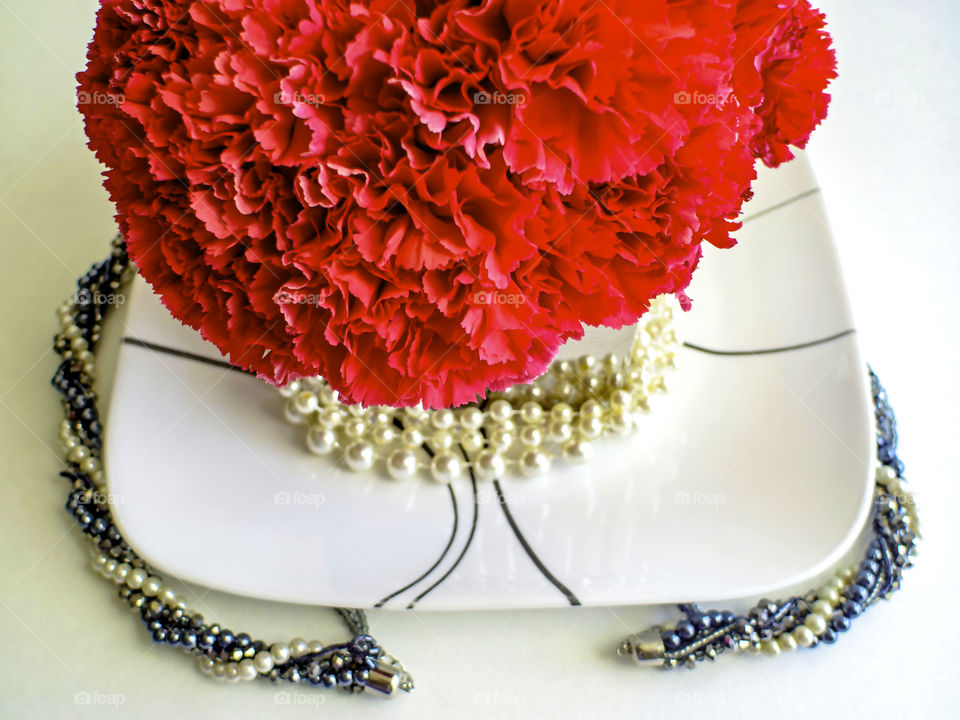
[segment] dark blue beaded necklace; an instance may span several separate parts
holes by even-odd
[[[801,645],[810,646],[834,642],[866,608],[899,588],[903,569],[910,566],[919,536],[912,497],[901,490],[903,466],[896,454],[896,422],[883,389],[871,369],[870,375],[877,425],[877,456],[883,467],[878,474],[871,528],[873,537],[857,570],[851,572],[827,618],[815,592],[776,602],[761,600],[743,616],[729,611],[703,610],[693,603],[678,605],[682,618],[670,627],[656,627],[627,638],[617,651],[642,660],[660,660],[666,667],[693,666],[702,659],[713,659],[726,650],[760,650],[772,654]],[[53,348],[63,358],[51,382],[61,395],[68,432],[84,450],[67,459],[68,470],[60,474],[73,483],[66,506],[101,560],[155,577],[150,568],[124,540],[113,521],[110,507],[94,476],[87,454],[99,463],[102,446],[102,430],[92,378],[84,360],[97,346],[103,321],[131,267],[122,238],[116,238],[109,258],[95,265],[78,280],[77,293],[66,311],[67,329],[55,336]],[[353,637],[350,642],[282,654],[266,667],[261,663],[250,676],[357,692],[370,688],[386,695],[414,688],[409,674],[371,638],[363,610],[336,608]],[[171,599],[147,590],[146,583],[119,581],[119,596],[138,614],[155,642],[178,647],[197,658],[201,665],[222,676],[227,668],[250,670],[254,659],[272,652],[267,643],[208,622]]]

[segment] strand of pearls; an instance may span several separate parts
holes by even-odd
[[[387,696],[414,688],[412,678],[398,661],[370,638],[364,611],[338,609],[353,636],[349,642],[331,645],[295,638],[288,643],[268,643],[205,621],[202,615],[189,609],[183,599],[125,542],[114,521],[101,465],[102,431],[94,386],[95,368],[94,350],[99,339],[103,320],[117,291],[130,276],[130,265],[121,238],[116,239],[111,256],[79,279],[77,295],[59,307],[60,328],[53,345],[62,360],[51,382],[61,395],[64,417],[58,431],[68,471],[60,473],[73,483],[66,507],[91,545],[93,569],[116,586],[120,597],[140,617],[155,642],[179,648],[194,657],[201,672],[233,683],[261,678],[357,692],[370,689]]]
[[[451,409],[394,408],[383,406],[365,407],[339,403],[337,393],[320,377],[300,379],[280,388],[287,422],[306,426],[306,447],[316,455],[329,456],[338,452],[348,468],[362,473],[381,465],[392,480],[407,480],[424,474],[437,483],[451,483],[470,468],[479,479],[494,479],[510,472],[529,478],[547,473],[555,456],[575,465],[585,463],[594,455],[593,441],[605,435],[625,435],[636,429],[639,416],[650,412],[650,397],[666,391],[666,375],[674,366],[679,343],[673,325],[677,302],[670,295],[656,298],[638,326],[628,358],[621,359],[612,354],[599,359],[591,355],[555,362],[547,373],[530,383],[491,393],[486,401]],[[459,445],[471,460],[467,461],[456,451]]]

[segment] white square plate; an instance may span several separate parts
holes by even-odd
[[[692,346],[681,350],[678,367],[638,435],[600,441],[596,458],[583,468],[556,463],[546,477],[535,480],[504,479],[502,499],[488,483],[473,489],[468,479],[447,487],[424,482],[392,483],[376,475],[358,475],[306,452],[300,429],[284,423],[278,392],[251,376],[183,355],[222,360],[218,350],[170,317],[141,279],[132,286],[112,394],[105,463],[117,522],[129,542],[160,570],[213,588],[269,599],[339,606],[453,609],[635,604],[722,599],[761,594],[805,580],[826,568],[850,546],[866,520],[872,491],[874,430],[865,365],[858,346],[840,269],[813,173],[803,156],[777,171],[762,169],[736,249],[708,249],[690,290],[695,308],[680,319],[681,336]],[[602,331],[578,345],[609,341]]]

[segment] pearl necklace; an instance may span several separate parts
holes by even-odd
[[[54,338],[54,349],[62,360],[51,382],[61,395],[65,417],[59,429],[67,470],[60,474],[72,483],[66,507],[90,543],[94,568],[118,588],[118,596],[138,614],[156,643],[174,646],[192,656],[203,673],[228,681],[264,679],[358,692],[369,688],[387,696],[414,688],[412,678],[398,661],[369,637],[367,620],[362,610],[335,608],[354,637],[350,642],[331,645],[300,639],[271,644],[228,630],[192,611],[122,537],[113,519],[101,465],[102,431],[93,384],[95,375],[95,350],[110,300],[132,271],[121,238],[116,239],[111,255],[79,279],[77,295],[58,310],[62,330]],[[714,660],[723,651],[754,651],[772,657],[799,648],[834,643],[867,608],[900,588],[904,569],[911,566],[920,532],[914,497],[904,488],[903,465],[897,455],[896,421],[880,382],[871,370],[870,375],[876,418],[878,467],[870,529],[873,536],[859,565],[841,568],[816,590],[775,602],[763,598],[744,615],[715,610],[704,611],[692,603],[678,605],[683,619],[627,637],[616,651],[641,661],[658,660],[666,667],[693,666],[703,659]]]
[[[671,295],[656,298],[636,329],[633,344],[625,362],[611,353],[599,360],[591,355],[554,362],[547,373],[530,383],[491,393],[485,401],[451,409],[437,409],[347,406],[338,402],[337,394],[321,376],[294,381],[279,390],[284,399],[284,415],[291,424],[307,426],[306,447],[315,454],[327,457],[340,449],[346,467],[362,473],[381,463],[390,479],[408,480],[427,470],[426,476],[438,483],[450,483],[468,471],[483,481],[502,477],[509,472],[530,478],[546,473],[557,455],[570,464],[585,464],[593,455],[593,441],[604,435],[625,435],[636,429],[640,415],[650,412],[650,398],[666,391],[666,374],[674,368],[679,343],[672,325],[677,302]]]

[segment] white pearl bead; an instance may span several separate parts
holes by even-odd
[[[131,565],[125,562],[117,565],[113,573],[113,578],[117,583],[125,584],[127,576],[132,569]]]
[[[561,400],[570,400],[576,393],[576,388],[570,381],[562,381],[555,384],[551,392],[554,397]],[[561,403],[565,405],[567,403]]]
[[[587,400],[581,405],[580,412],[580,418],[601,418],[603,414],[603,407],[595,400]]]
[[[372,468],[375,456],[373,447],[369,442],[358,440],[350,444],[346,449],[344,456],[345,462],[351,470],[358,471],[365,471]]]
[[[494,424],[494,428],[508,432],[512,434],[516,432],[517,426],[513,419],[508,419]]]
[[[792,634],[784,634],[779,637],[777,641],[781,651],[789,652],[794,650],[797,648],[798,644]]]
[[[333,428],[342,424],[344,419],[344,414],[339,408],[333,407],[326,407],[319,411],[317,415],[317,420],[322,427]]]
[[[126,581],[127,586],[132,589],[140,589],[148,577],[148,573],[142,568],[134,568],[127,574]]]
[[[297,658],[307,653],[307,641],[301,637],[296,637],[289,642],[290,651],[293,658]]]
[[[103,574],[108,577],[112,577],[113,573],[115,570],[118,564],[115,559],[108,559],[104,565],[102,569]]]
[[[897,479],[897,475],[895,469],[887,465],[881,465],[876,472],[876,477],[878,481],[885,483],[891,482]]]
[[[326,455],[332,452],[337,446],[337,440],[336,433],[332,430],[321,427],[312,427],[307,434],[307,445],[309,450],[316,455]]]
[[[529,424],[537,424],[542,422],[544,416],[543,407],[538,403],[533,401],[529,401],[522,404],[520,411],[520,417],[523,422]]]
[[[235,682],[239,680],[239,669],[237,664],[231,662],[224,665],[224,678],[229,682]]]
[[[596,358],[591,355],[584,355],[576,359],[576,370],[581,373],[589,373],[596,367]]]
[[[81,471],[89,475],[100,469],[100,464],[98,459],[93,457],[88,457],[80,463]]]
[[[816,612],[812,612],[804,619],[804,625],[816,635],[820,635],[827,627],[827,622],[825,617]]]
[[[768,656],[777,656],[780,652],[780,648],[777,642],[771,639],[761,641],[760,649],[762,653]]]
[[[417,457],[414,451],[409,449],[398,449],[389,455],[386,464],[387,471],[390,477],[395,480],[404,480],[412,478],[417,473],[418,467]]]
[[[267,650],[260,651],[254,656],[253,661],[257,671],[264,674],[270,672],[273,668],[275,664],[274,658],[271,652]]]
[[[522,453],[519,460],[521,473],[527,477],[533,477],[544,474],[549,470],[550,464],[550,459],[544,452],[534,449],[528,449]]]
[[[522,428],[519,438],[522,444],[527,447],[537,447],[543,443],[543,435],[538,427],[531,425],[527,425]]]
[[[199,656],[197,659],[197,664],[198,668],[202,673],[207,674],[211,674],[213,670],[214,664],[214,660],[206,656]]]
[[[498,429],[491,432],[488,442],[491,447],[501,450],[506,450],[513,444],[513,435],[509,431]]]
[[[162,586],[162,582],[160,578],[150,576],[141,584],[141,590],[144,595],[148,597],[154,597],[159,593]]]
[[[633,418],[631,414],[625,410],[621,409],[613,409],[610,413],[607,419],[607,423],[613,432],[622,435],[627,433],[633,428]]]
[[[79,463],[89,456],[89,449],[83,445],[75,445],[70,451],[68,455],[69,462]]]
[[[225,675],[225,667],[224,663],[218,660],[215,660],[213,665],[212,672],[213,677],[219,679],[223,679]]]
[[[443,430],[438,430],[432,434],[429,445],[436,452],[440,452],[451,449],[453,445],[453,437],[450,432]]]
[[[431,421],[434,427],[439,430],[447,430],[453,427],[456,420],[454,413],[448,409],[440,409],[434,411],[431,418]]]
[[[547,434],[548,438],[555,442],[561,442],[570,439],[573,434],[572,426],[567,422],[553,420],[548,424]]]
[[[295,403],[295,399],[289,399],[284,406],[284,414],[285,418],[288,423],[296,425],[305,423],[305,418],[297,409]]]
[[[825,583],[825,587],[831,587],[837,590],[842,590],[845,584],[840,578],[835,577],[828,579]]]
[[[825,617],[829,617],[833,611],[833,605],[829,602],[822,599],[817,599],[811,606],[811,610]]]
[[[317,410],[319,405],[317,397],[313,392],[307,391],[300,391],[294,398],[294,409],[302,415],[308,415]]]
[[[611,407],[629,410],[632,404],[632,397],[630,393],[622,389],[611,391],[609,398],[609,400]]]
[[[483,420],[483,414],[478,407],[469,406],[459,411],[459,423],[465,428],[472,430],[477,430],[482,426]]]
[[[504,458],[494,450],[488,449],[478,453],[473,463],[474,473],[482,480],[493,480],[503,476],[506,470],[506,464]]]
[[[795,628],[792,633],[794,639],[800,647],[810,647],[814,642],[816,637],[810,629],[802,625]]]
[[[300,380],[295,380],[288,383],[284,386],[280,388],[280,394],[284,397],[291,398],[297,395],[302,390],[302,384]]]
[[[359,417],[350,417],[344,424],[344,433],[350,438],[355,440],[362,438],[367,428],[365,421]]]
[[[308,652],[311,654],[316,654],[322,652],[324,648],[324,643],[315,640],[308,643]]]
[[[373,429],[371,434],[374,444],[382,446],[391,444],[396,439],[397,435],[396,429],[390,425],[382,424],[377,424]]]
[[[460,459],[451,452],[442,452],[435,455],[431,462],[431,475],[434,481],[441,483],[450,483],[461,475],[462,465]]]
[[[836,577],[842,580],[847,581],[853,578],[855,574],[853,570],[849,567],[845,567],[837,570],[836,573]]]
[[[492,402],[488,408],[488,412],[491,418],[498,422],[504,422],[512,418],[513,410],[511,405],[507,400],[499,399]]]
[[[836,605],[840,600],[840,593],[838,593],[836,588],[831,585],[825,585],[817,590],[817,598],[820,600],[824,600],[832,605]]]
[[[480,432],[474,431],[465,431],[460,438],[460,443],[468,453],[474,453],[482,449],[486,443]]]
[[[238,664],[239,674],[242,681],[248,682],[253,680],[258,676],[258,672],[252,660],[250,659],[244,659]]]
[[[566,461],[572,464],[582,464],[590,460],[593,456],[594,452],[593,445],[585,440],[577,439],[572,439],[564,443],[562,451],[563,457]]]
[[[574,414],[573,408],[569,404],[562,402],[556,404],[551,408],[550,415],[552,420],[562,423],[569,423],[573,420]]]
[[[270,654],[271,654],[275,664],[281,665],[289,661],[290,657],[290,648],[284,643],[277,642],[270,646]]]
[[[599,437],[603,431],[603,423],[599,418],[593,417],[581,417],[579,424],[580,433],[587,439],[594,439]]]
[[[369,408],[366,417],[368,422],[371,426],[384,425],[393,429],[392,421],[393,417],[391,412],[376,408]]]
[[[165,605],[172,606],[178,601],[175,593],[171,588],[163,585],[157,595],[157,599]]]
[[[423,444],[424,440],[422,433],[416,428],[407,428],[401,434],[401,442],[406,446],[412,448],[420,447]]]

